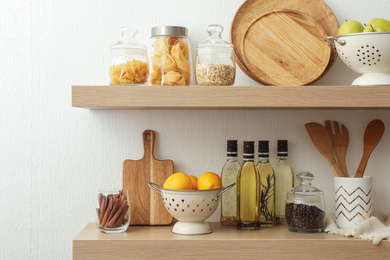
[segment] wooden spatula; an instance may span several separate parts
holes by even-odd
[[[348,173],[346,163],[346,155],[349,144],[349,134],[348,129],[344,126],[346,125],[341,124],[341,130],[340,132],[340,127],[338,122],[337,121],[333,121],[333,123],[334,133],[332,127],[332,122],[328,120],[325,121],[325,126],[329,133],[332,139],[333,152],[336,158],[338,164],[344,175],[344,177],[348,177]]]
[[[372,121],[367,125],[364,136],[364,145],[363,154],[355,176],[355,178],[362,178],[367,164],[367,162],[372,152],[381,139],[383,135],[385,129],[385,125],[384,124],[381,120],[377,119]]]
[[[332,139],[328,132],[326,128],[320,124],[314,122],[310,122],[310,123],[305,124],[305,128],[312,142],[317,149],[328,161],[337,177],[344,177],[343,173],[342,172],[335,159],[333,154]]]

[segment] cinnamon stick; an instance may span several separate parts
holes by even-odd
[[[112,218],[108,224],[109,227],[114,227],[116,222],[121,214],[123,210],[127,204],[126,200],[124,200],[120,205],[119,209],[118,210],[114,216]]]
[[[101,208],[102,200],[103,198],[103,194],[101,193],[98,194],[99,208]]]
[[[100,210],[99,223],[101,224],[103,220],[104,214],[105,216],[106,205],[107,200],[105,196],[103,196],[102,203],[101,208],[100,206]]]
[[[122,203],[125,199],[126,198],[125,195],[120,195],[120,203]]]
[[[98,217],[99,221],[100,221],[100,208],[96,208],[96,210]],[[99,223],[100,223],[100,222],[99,222]]]
[[[120,199],[113,199],[113,207],[107,220],[104,226],[105,227],[107,227],[108,224],[111,220],[114,215],[117,211],[120,205],[119,200]]]
[[[126,203],[126,205],[118,218],[114,225],[117,227],[119,227],[123,225],[123,221],[126,214],[128,210],[129,207]]]
[[[112,207],[113,199],[109,199],[109,203],[105,212],[103,220],[101,223],[101,227],[102,226],[104,227],[108,219],[110,213],[112,209]]]

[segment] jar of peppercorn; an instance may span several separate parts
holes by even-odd
[[[297,186],[287,192],[285,218],[287,227],[290,231],[310,233],[322,232],[325,227],[326,218],[325,213],[325,209],[324,192],[312,186],[311,183],[315,176],[309,172],[305,171],[297,174],[298,184]]]

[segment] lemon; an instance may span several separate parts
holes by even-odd
[[[197,190],[197,177],[193,176],[194,175],[189,175],[190,178],[192,182],[192,190]]]
[[[192,190],[192,182],[190,177],[184,173],[182,173],[178,172],[180,173],[175,173],[168,177],[164,183],[163,188],[165,189],[184,190]]]
[[[221,189],[219,188],[222,188],[222,181],[220,177],[220,176],[215,173],[211,172],[206,172],[203,174],[198,178],[197,185],[198,190]]]

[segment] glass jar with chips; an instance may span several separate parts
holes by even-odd
[[[150,53],[150,85],[171,86],[178,86],[191,85],[192,67],[190,45],[187,35],[188,35],[188,31],[186,27],[174,26],[159,26],[151,28],[151,45],[152,47]]]
[[[223,30],[222,26],[213,24],[208,26],[207,31],[210,37],[204,42],[197,45],[196,68],[196,81],[198,85],[210,85],[214,86],[223,85],[233,85],[235,80],[235,75],[236,71],[235,60],[233,54],[233,45],[223,40],[221,37]]]
[[[123,26],[121,29],[122,39],[118,43],[111,45],[111,64],[109,72],[110,80],[110,85],[148,85],[149,67],[147,53],[147,47],[136,41],[134,37],[137,31],[128,26]]]

